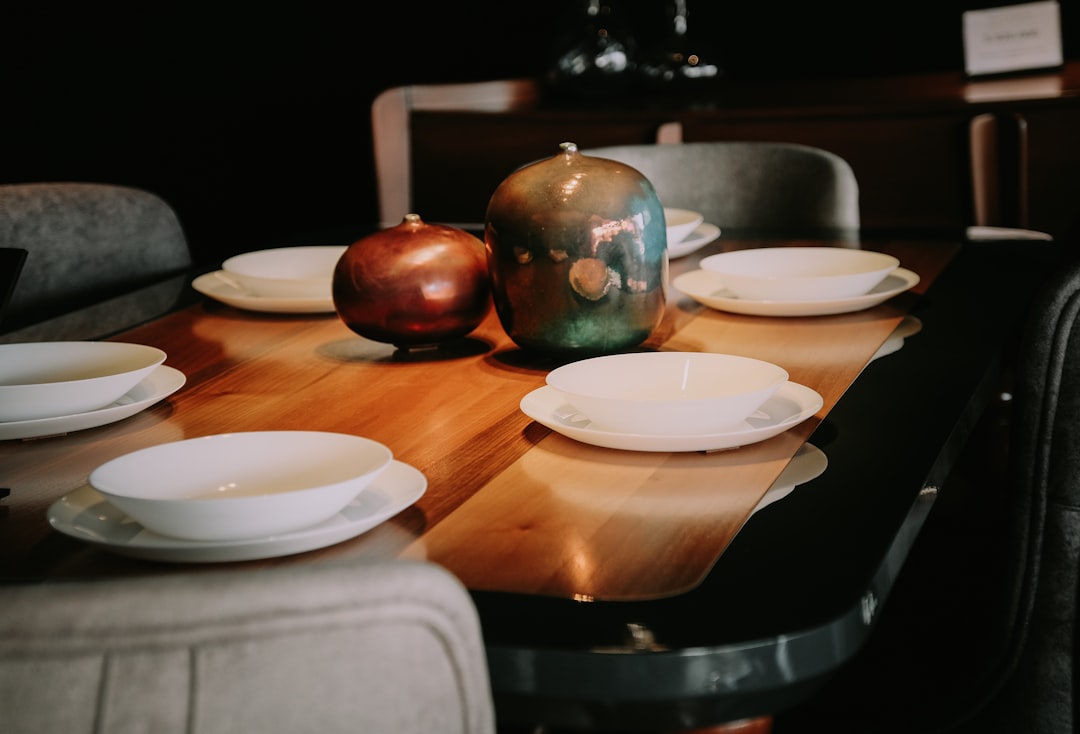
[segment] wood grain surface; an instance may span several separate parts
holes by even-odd
[[[349,554],[426,558],[446,566],[471,588],[589,599],[631,600],[672,596],[693,587],[707,573],[775,479],[956,251],[946,243],[890,242],[872,246],[895,254],[923,279],[914,290],[864,312],[823,317],[773,318],[729,314],[708,309],[671,289],[665,319],[646,346],[658,349],[733,353],[769,360],[786,368],[792,380],[820,392],[825,404],[816,416],[770,440],[726,451],[674,453],[621,451],[581,444],[535,423],[519,409],[520,398],[541,385],[553,363],[515,348],[492,313],[467,339],[438,349],[404,351],[354,335],[335,315],[286,315],[245,312],[208,300],[115,337],[165,349],[168,364],[187,375],[187,384],[165,401],[119,423],[60,436],[0,443],[0,484],[11,488],[11,496],[0,504],[0,575],[6,578],[39,578],[101,574],[166,573],[194,566],[125,559],[53,532],[45,519],[49,504],[84,485],[91,469],[121,454],[159,443],[224,432],[285,429],[335,431],[363,435],[389,445],[396,458],[424,472],[429,488],[417,503],[363,536],[322,550],[249,564],[297,563]],[[696,266],[697,256],[672,262],[672,276]],[[729,240],[722,248],[753,245]]]

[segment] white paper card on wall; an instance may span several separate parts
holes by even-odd
[[[966,72],[970,76],[1007,73],[1017,71],[1054,68],[1063,65],[1062,40],[1059,3],[1055,1],[1045,1],[966,11],[963,15],[963,36]]]

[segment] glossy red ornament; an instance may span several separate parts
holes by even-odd
[[[490,289],[483,241],[459,228],[425,223],[417,214],[407,214],[401,223],[358,240],[348,247],[335,266],[332,287],[333,302],[339,318],[352,330],[363,337],[403,347],[430,345],[465,336],[479,325],[490,309]]]

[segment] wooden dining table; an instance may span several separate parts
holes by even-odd
[[[243,310],[194,294],[169,314],[109,338],[159,347],[186,382],[161,402],[118,422],[68,433],[0,442],[0,484],[11,492],[0,504],[0,577],[6,583],[48,582],[70,578],[202,572],[361,557],[425,559],[448,568],[470,589],[481,617],[499,722],[574,728],[681,729],[770,714],[809,697],[862,646],[948,471],[979,413],[991,402],[1030,297],[1053,261],[1052,243],[965,242],[961,236],[866,236],[861,246],[894,255],[920,278],[916,286],[876,306],[849,313],[789,317],[740,314],[709,308],[669,285],[664,320],[640,349],[731,353],[772,361],[822,398],[820,410],[772,438],[722,450],[662,451],[609,448],[575,440],[530,418],[519,406],[560,362],[519,349],[505,334],[493,310],[468,337],[420,349],[402,349],[355,335],[334,313],[272,313]],[[398,462],[423,473],[421,496],[369,530],[325,547],[249,560],[153,559],[112,543],[70,537],[49,524],[50,506],[87,488],[88,473],[110,459],[155,444],[220,433],[287,429],[344,432],[384,442]],[[746,247],[837,243],[726,234],[718,242],[671,262],[671,278],[695,269],[704,255]],[[784,475],[810,453],[810,475]]]

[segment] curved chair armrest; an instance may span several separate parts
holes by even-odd
[[[1022,240],[1052,241],[1054,239],[1051,234],[1039,231],[1021,228],[1016,228],[989,226],[969,226],[966,231],[966,238],[970,241]]]

